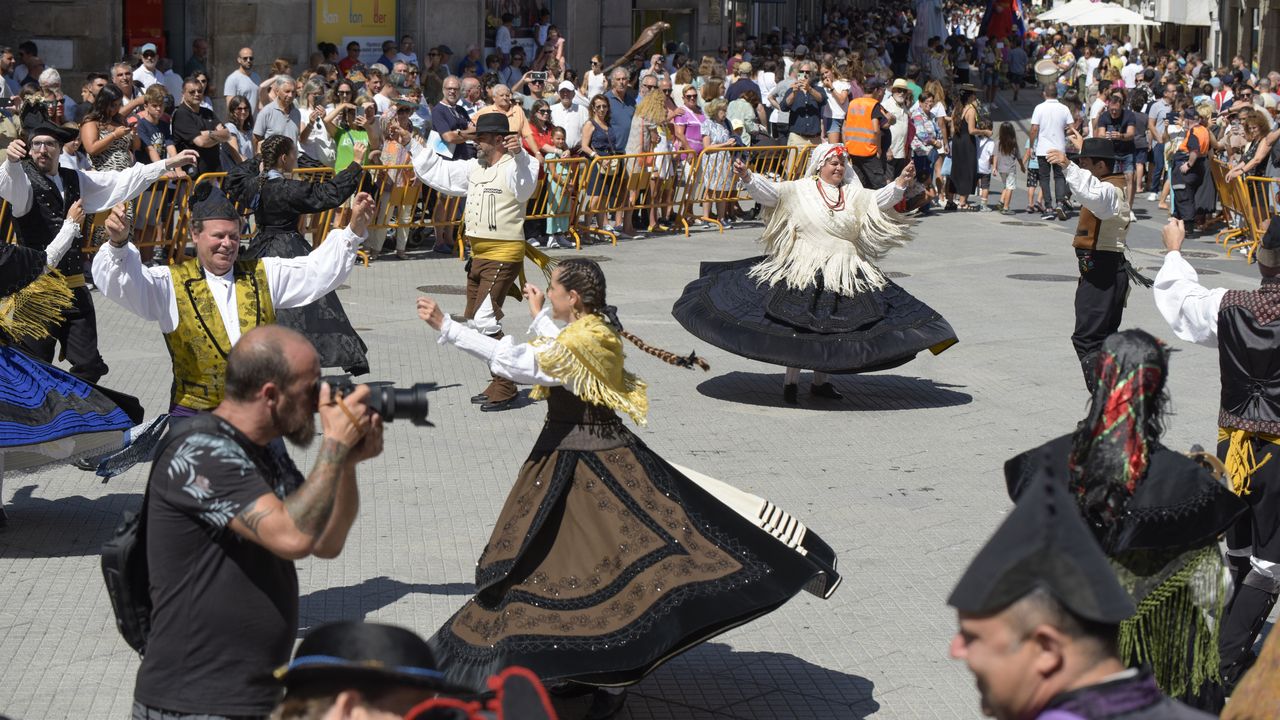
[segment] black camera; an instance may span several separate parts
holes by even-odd
[[[417,383],[407,388],[399,388],[387,383],[368,383],[371,392],[366,402],[368,407],[379,414],[385,422],[392,422],[399,418],[408,420],[415,426],[434,427],[433,423],[428,420],[429,402],[428,394],[436,389],[436,383]],[[332,392],[345,396],[354,391],[357,384],[350,375],[324,376],[317,383],[317,393],[319,388],[319,383],[329,383]]]

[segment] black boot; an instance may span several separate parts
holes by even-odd
[[[812,395],[828,399],[837,400],[845,398],[829,381],[824,383],[812,385],[810,391]]]
[[[606,720],[617,714],[625,704],[628,692],[624,690],[620,693],[613,693],[603,689],[597,689],[593,694],[592,703],[585,716],[585,720]]]
[[[1257,572],[1251,572],[1237,592],[1222,623],[1219,642],[1221,674],[1229,696],[1235,686],[1257,658],[1252,649],[1257,637],[1277,600],[1277,594],[1255,586],[1255,584],[1268,584],[1269,580],[1258,576]]]
[[[784,400],[787,404],[796,405],[798,404],[798,384],[792,383],[784,384],[784,393],[783,391]]]
[[[1239,556],[1227,555],[1226,558],[1233,585],[1233,590],[1232,599],[1235,598],[1252,568],[1249,555]],[[1230,603],[1228,603],[1228,610],[1230,607]]]

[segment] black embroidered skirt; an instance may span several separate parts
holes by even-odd
[[[731,353],[766,363],[839,374],[868,372],[901,366],[926,349],[938,354],[957,341],[954,330],[941,315],[890,280],[884,288],[850,297],[823,290],[820,276],[809,289],[791,290],[781,283],[771,286],[749,277],[749,271],[765,258],[755,257],[735,261],[702,263],[700,277],[688,285],[672,309],[673,316],[693,335]]]
[[[339,367],[354,375],[368,374],[367,346],[352,326],[336,293],[331,292],[311,304],[299,308],[275,309],[278,324],[297,330],[310,340],[319,354],[321,366],[326,368]],[[309,243],[297,231],[286,231],[264,228],[256,235],[248,248],[241,254],[244,259],[267,257],[291,258],[308,255],[311,251]]]
[[[592,685],[627,685],[638,681],[663,662],[709,638],[772,611],[802,589],[827,598],[839,583],[834,552],[815,534],[761,498],[753,510],[742,512],[741,492],[725,486],[709,491],[654,454],[609,411],[587,405],[558,387],[549,398],[547,423],[511,490],[476,569],[477,593],[429,640],[439,662],[453,681],[483,686],[485,679],[512,664],[527,667],[549,682],[569,681]],[[720,499],[735,495],[737,512]]]

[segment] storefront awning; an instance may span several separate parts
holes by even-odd
[[[1214,5],[1213,0],[1155,0],[1155,21],[1193,26],[1211,26],[1210,13]]]

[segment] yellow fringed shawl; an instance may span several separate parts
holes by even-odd
[[[558,380],[583,401],[627,414],[639,425],[645,426],[648,406],[646,383],[625,369],[621,337],[598,315],[590,314],[566,326],[557,337],[538,337],[532,341],[539,368],[548,375]],[[529,393],[532,399],[546,399],[550,388],[537,386]]]
[[[62,321],[65,311],[73,306],[73,295],[62,274],[55,270],[51,270],[20,290],[0,300],[0,337],[7,336],[13,338],[23,337],[37,339],[48,337],[50,328]]]

